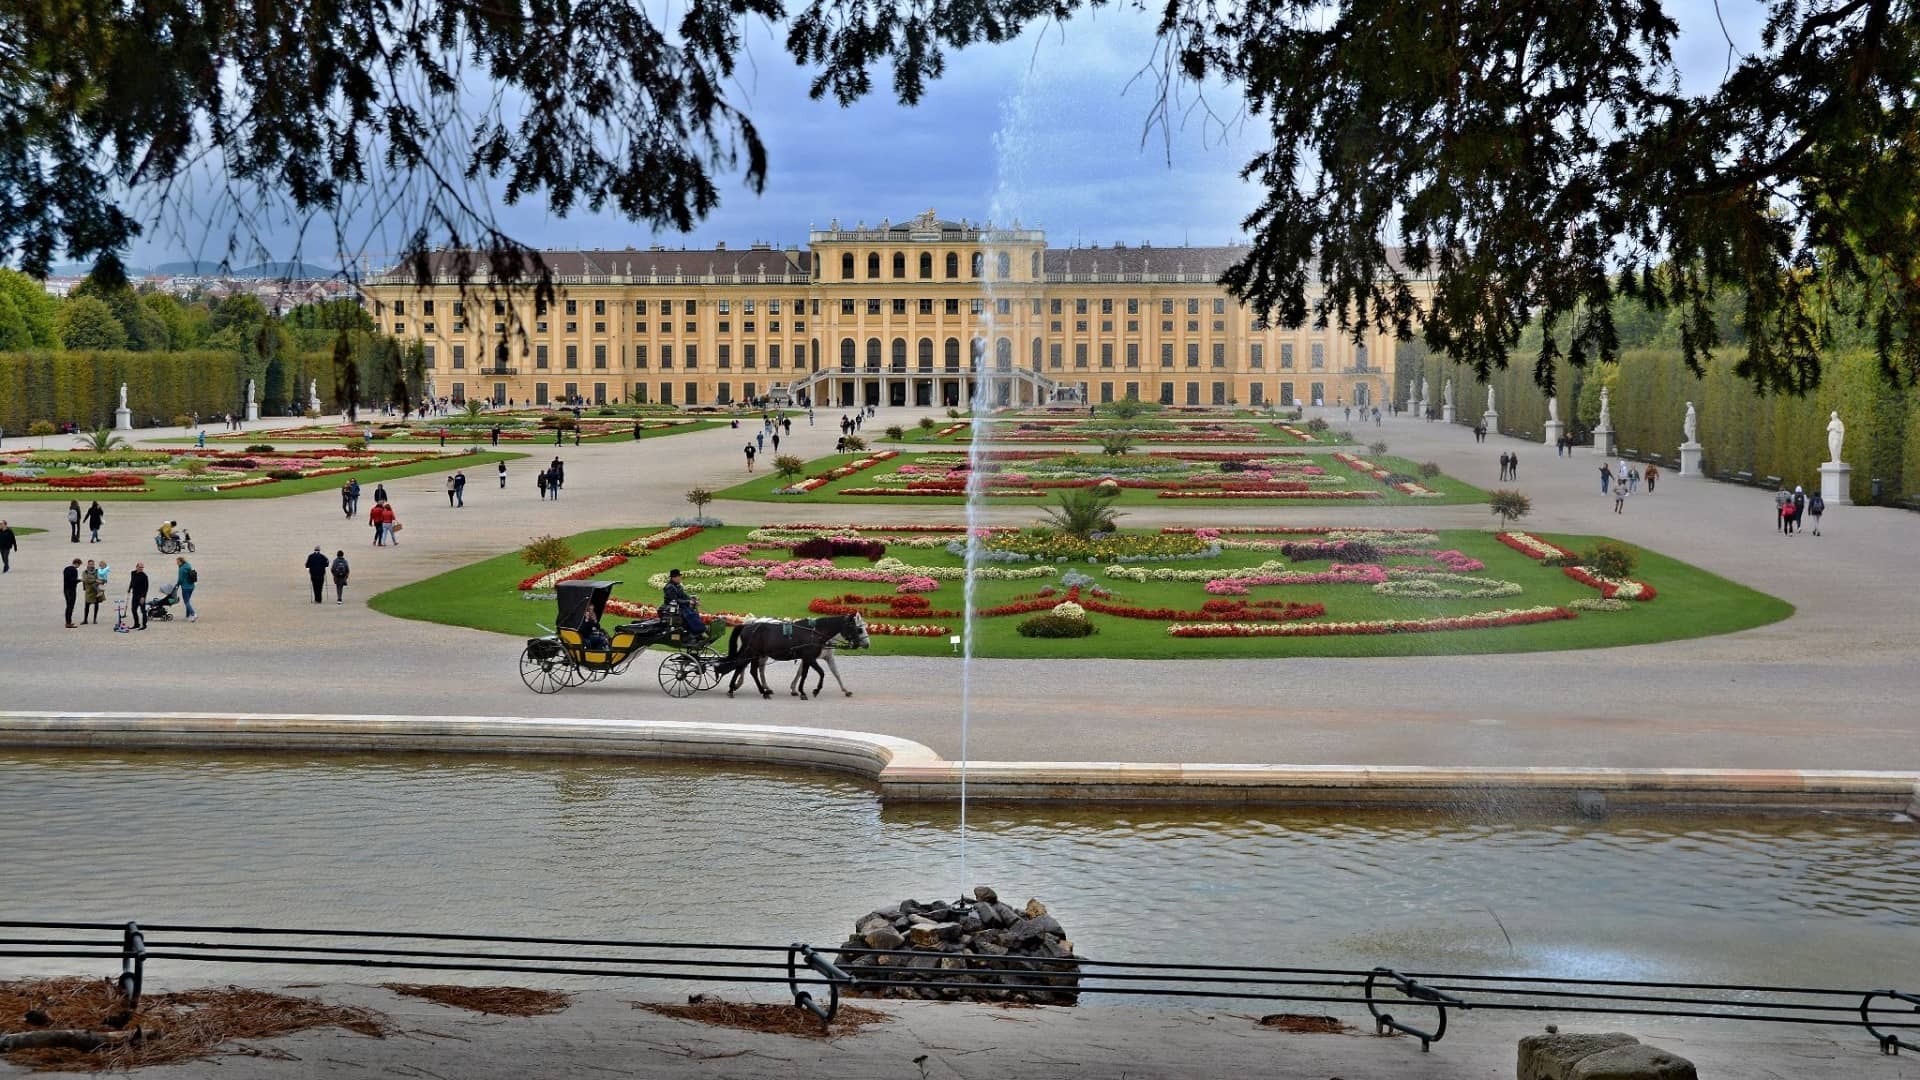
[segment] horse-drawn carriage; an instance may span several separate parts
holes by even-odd
[[[557,615],[553,635],[528,639],[519,663],[522,681],[536,693],[554,693],[566,687],[604,680],[608,675],[623,674],[639,656],[657,646],[667,647],[657,674],[662,688],[672,697],[681,698],[715,687],[720,679],[720,657],[708,648],[706,637],[690,633],[676,608],[664,608],[656,618],[620,624],[607,631],[600,623],[616,581],[568,581],[556,585]]]

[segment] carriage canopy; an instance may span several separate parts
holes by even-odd
[[[560,582],[556,587],[557,605],[557,626],[572,630],[579,630],[589,621],[598,622],[603,615],[614,586],[621,582],[604,580]]]

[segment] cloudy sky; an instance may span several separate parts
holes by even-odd
[[[1238,169],[1262,146],[1263,123],[1245,123],[1237,95],[1223,86],[1204,87],[1206,107],[1175,115],[1174,130],[1146,131],[1154,99],[1152,79],[1136,78],[1153,57],[1152,17],[1130,8],[1106,8],[1060,26],[1032,30],[1016,42],[950,54],[948,72],[914,109],[900,106],[883,90],[848,108],[806,97],[808,72],[796,67],[766,27],[755,29],[738,81],[737,98],[769,146],[770,166],[765,191],[756,197],[736,176],[721,177],[722,207],[692,233],[659,235],[607,213],[551,217],[541,205],[501,208],[501,222],[517,239],[544,247],[707,246],[714,242],[803,244],[808,226],[903,219],[931,207],[948,216],[1043,225],[1051,243],[1225,243],[1241,238],[1239,223],[1254,205],[1253,192],[1237,178]],[[1718,14],[1710,0],[1676,0],[1671,7],[1684,26],[1678,58],[1691,90],[1716,84],[1727,63],[1729,37],[1745,46],[1754,42],[1765,10],[1753,3],[1726,4]],[[157,223],[131,253],[134,264],[224,255],[224,231],[202,229],[203,207]],[[302,242],[293,223],[267,220],[254,227],[269,252],[329,265],[339,262],[329,227],[317,228]],[[347,242],[375,264],[399,241],[364,228]],[[241,252],[235,263],[252,261],[257,252]]]

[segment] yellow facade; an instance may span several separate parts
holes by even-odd
[[[522,403],[619,401],[722,406],[769,394],[803,396],[822,407],[963,405],[981,388],[994,403],[1103,402],[1128,396],[1179,405],[1307,404],[1385,406],[1393,381],[1392,336],[1375,332],[1359,343],[1339,332],[1263,327],[1216,283],[1220,272],[1242,253],[1234,248],[1047,248],[1039,230],[993,229],[935,219],[930,212],[906,224],[813,231],[807,249],[556,251],[543,256],[555,274],[556,300],[537,306],[530,291],[493,291],[483,278],[462,289],[451,271],[423,289],[407,275],[389,274],[366,285],[376,323],[397,337],[425,344],[437,394]]]

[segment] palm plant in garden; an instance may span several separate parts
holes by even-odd
[[[465,402],[464,409],[466,417],[470,419],[478,419],[483,415],[485,408],[485,403],[478,399],[469,399]]]
[[[83,451],[101,453],[129,446],[125,440],[111,429],[102,428],[78,435],[81,441],[76,448]]]
[[[1105,454],[1112,456],[1123,456],[1133,449],[1137,440],[1135,434],[1129,431],[1108,431],[1096,435],[1095,440]]]
[[[1118,491],[1104,491],[1097,488],[1069,488],[1058,493],[1056,506],[1045,508],[1046,519],[1052,527],[1065,534],[1078,538],[1086,538],[1097,532],[1112,532],[1118,515],[1111,509]]]

